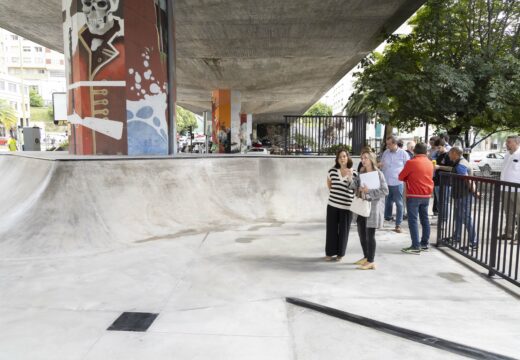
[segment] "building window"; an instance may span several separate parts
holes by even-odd
[[[14,40],[18,40],[18,36],[14,34],[11,34],[11,39]]]
[[[26,64],[33,62],[31,61],[33,60],[29,57],[24,57],[23,59],[23,63]]]
[[[28,86],[24,86],[24,90],[25,94],[27,94],[28,96],[29,92],[29,87]]]
[[[12,61],[10,62],[17,63],[19,62],[19,58],[17,57],[12,57],[11,60]]]
[[[29,46],[23,46],[23,51],[26,52],[31,52],[31,47]]]
[[[5,83],[4,81],[0,81],[0,91],[4,91],[5,89]]]
[[[42,64],[43,63],[43,59],[41,58],[35,58],[35,63]]]
[[[17,111],[18,111],[18,103],[13,101],[10,101],[10,103],[11,107]]]
[[[38,73],[41,74],[45,74],[45,70],[43,69],[38,69]]]
[[[62,59],[60,59],[60,65],[64,65],[64,60]]]
[[[46,64],[50,65],[52,63],[51,59],[46,59]]]
[[[11,92],[17,92],[18,88],[17,90],[17,84],[12,83],[8,83],[8,90]]]
[[[39,53],[43,52],[43,48],[41,47],[35,47],[35,52],[39,52]]]

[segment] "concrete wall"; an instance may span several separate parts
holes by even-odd
[[[0,219],[0,253],[5,257],[35,256],[47,254],[78,253],[112,249],[138,242],[173,238],[178,235],[219,229],[224,230],[231,226],[250,225],[256,222],[289,221],[293,222],[324,221],[328,192],[326,188],[326,172],[333,163],[333,158],[225,157],[178,159],[136,160],[52,161],[0,154],[0,173],[10,175],[0,177],[0,188],[5,190],[2,199],[4,214]]]

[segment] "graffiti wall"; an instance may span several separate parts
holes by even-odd
[[[168,154],[168,128],[167,83],[168,77],[166,39],[166,1],[153,0],[63,0],[64,38],[68,85],[68,119],[71,125],[70,151],[77,154]]]

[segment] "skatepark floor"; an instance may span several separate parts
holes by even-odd
[[[116,359],[442,359],[457,359],[458,355],[381,332],[286,303],[285,297],[296,297],[441,338],[520,359],[520,310],[518,296],[501,288],[482,275],[434,248],[420,255],[403,254],[399,250],[410,243],[406,223],[402,235],[391,232],[391,225],[377,232],[376,271],[359,271],[352,263],[362,257],[355,224],[352,224],[346,257],[340,262],[323,262],[325,227],[321,222],[254,222],[247,224],[182,236],[149,238],[121,248],[81,255],[52,255],[0,259],[0,322],[0,359],[10,360],[65,359],[69,360]],[[124,312],[141,312],[159,314],[146,332],[106,330]]]

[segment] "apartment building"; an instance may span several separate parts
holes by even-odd
[[[47,106],[52,104],[52,92],[66,92],[65,68],[63,55],[21,37],[6,30],[0,29],[0,74],[4,73],[12,77],[20,79],[21,87],[25,88],[26,86],[37,91],[42,97]]]

